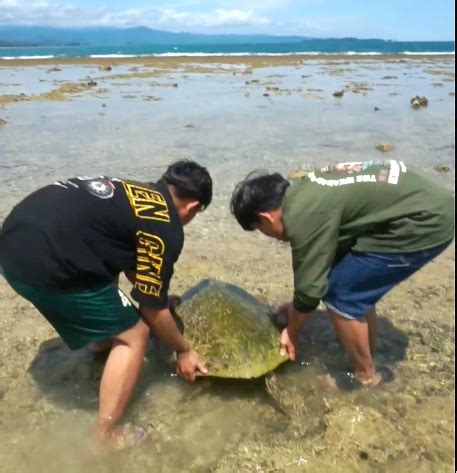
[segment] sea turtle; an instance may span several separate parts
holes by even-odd
[[[180,298],[173,299],[172,311],[187,340],[198,353],[204,362],[210,377],[217,378],[247,379],[264,377],[266,391],[275,408],[290,419],[307,415],[306,428],[314,428],[321,423],[322,416],[317,413],[323,413],[326,408],[317,386],[315,369],[311,367],[295,366],[277,373],[273,372],[289,358],[280,355],[280,334],[273,321],[272,312],[268,306],[237,286],[208,278],[193,287]]]
[[[209,375],[213,377],[246,379],[260,377],[270,372],[286,361],[287,357],[279,355],[279,333],[269,316],[270,308],[237,286],[207,278],[192,288],[181,297],[178,304],[175,299],[173,311],[189,343],[199,354],[207,367]]]

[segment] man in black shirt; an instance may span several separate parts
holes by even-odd
[[[174,264],[180,255],[184,240],[183,227],[210,204],[212,197],[212,180],[206,169],[191,161],[180,161],[171,165],[158,183],[140,183],[102,176],[75,178],[56,182],[29,195],[13,209],[0,230],[0,266],[6,279],[15,291],[30,301],[52,325],[70,348],[75,350],[89,344],[94,351],[110,348],[101,381],[99,411],[95,429],[96,438],[103,443],[116,443],[124,437],[125,431],[115,427],[125,409],[138,379],[150,331],[178,352],[178,372],[188,381],[195,381],[196,372],[206,373],[205,367],[181,334],[169,310],[168,290]],[[122,271],[133,284],[131,295],[139,304],[139,313],[116,285]]]

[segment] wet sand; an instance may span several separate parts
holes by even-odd
[[[229,215],[228,200],[235,183],[255,167],[286,173],[303,165],[363,159],[402,159],[431,173],[452,188],[454,176],[453,58],[324,58],[231,58],[141,59],[83,62],[0,63],[0,127],[0,222],[13,204],[33,189],[63,177],[103,173],[140,179],[155,179],[174,158],[191,157],[209,166],[216,182],[214,204],[186,229],[186,246],[177,267],[171,290],[178,295],[207,276],[235,283],[272,305],[288,300],[293,287],[288,247],[255,234],[242,232]],[[0,437],[0,463],[4,472],[110,471],[201,472],[410,472],[451,471],[454,459],[454,245],[444,255],[390,293],[380,305],[380,337],[377,356],[378,367],[392,372],[393,380],[374,390],[353,389],[347,375],[349,364],[321,307],[300,337],[301,359],[278,370],[277,376],[285,395],[286,416],[266,395],[263,381],[232,383],[206,379],[187,386],[153,348],[149,351],[140,386],[125,420],[150,429],[150,437],[141,447],[106,458],[92,457],[86,438],[97,409],[97,388],[103,362],[92,362],[85,351],[70,353],[31,305],[13,293],[0,275]],[[315,375],[329,371],[340,380],[342,389],[336,392],[318,387]],[[408,100],[415,95],[427,95],[430,107],[412,111]],[[49,94],[70,83],[83,88],[54,100]],[[395,144],[394,152],[380,153],[375,145],[386,142]],[[5,102],[1,97],[23,94],[31,99]],[[332,96],[335,90],[346,90],[341,100]],[[450,167],[448,172],[435,171],[437,164]],[[91,78],[98,86],[83,87]],[[110,71],[98,69],[111,64]]]
[[[49,72],[61,72],[60,67],[67,66],[97,67],[102,71],[111,71],[119,66],[134,66],[129,69],[129,73],[104,75],[99,78],[106,79],[128,79],[156,77],[176,71],[183,70],[187,73],[209,73],[226,72],[229,67],[245,68],[244,73],[250,73],[256,69],[284,67],[297,67],[318,62],[331,66],[341,66],[333,74],[338,76],[347,64],[392,64],[421,62],[432,66],[446,62],[454,61],[454,55],[372,55],[354,55],[350,56],[340,55],[321,55],[250,56],[184,56],[180,57],[84,58],[17,59],[8,60],[0,59],[0,67],[13,68],[34,68],[42,66],[50,66]],[[66,95],[77,94],[92,87],[87,82],[79,83],[66,83],[46,94],[31,96],[26,94],[12,95],[4,94],[0,96],[0,105],[5,104],[36,99],[43,100],[64,100]],[[456,77],[453,72],[447,70],[445,74],[447,79]],[[135,69],[140,67],[153,69],[139,72]]]
[[[173,56],[169,57],[163,56],[130,57],[100,58],[81,57],[25,59],[0,59],[0,65],[5,65],[9,67],[47,65],[54,66],[76,64],[82,65],[86,64],[103,66],[115,64],[148,64],[173,68],[186,64],[244,64],[253,67],[258,67],[288,65],[293,65],[315,60],[330,61],[368,61],[391,62],[417,60],[426,61],[454,60],[455,54],[443,54],[435,55],[431,54],[415,55],[400,54],[394,55],[366,55],[356,54],[352,55],[328,54],[298,54],[296,55],[280,55],[230,56],[210,55],[200,56],[196,55],[188,56]]]

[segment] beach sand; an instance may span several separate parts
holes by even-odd
[[[38,65],[61,65],[90,64],[101,65],[124,64],[137,64],[142,65],[147,64],[164,65],[173,69],[184,64],[244,64],[253,67],[258,67],[299,64],[308,61],[320,60],[325,61],[367,61],[392,62],[416,60],[437,61],[435,62],[454,60],[455,54],[436,54],[431,53],[423,54],[397,54],[393,55],[383,54],[375,54],[371,55],[363,54],[344,55],[340,54],[304,54],[282,55],[233,55],[229,56],[219,55],[195,55],[181,56],[177,55],[169,56],[109,57],[61,57],[30,59],[0,59],[0,64],[4,63],[7,66],[30,66],[34,67]]]
[[[0,223],[15,203],[38,186],[69,176],[103,174],[149,181],[160,176],[168,162],[188,156],[209,167],[215,180],[214,203],[186,229],[186,245],[175,271],[171,292],[180,294],[206,276],[237,284],[273,306],[289,299],[293,288],[288,245],[268,240],[258,234],[242,232],[229,214],[228,201],[235,184],[254,168],[288,172],[304,166],[366,159],[400,159],[425,170],[453,189],[454,183],[454,57],[433,56],[415,57],[305,57],[188,58],[136,58],[105,60],[0,61]],[[276,373],[291,404],[288,418],[268,399],[262,380],[238,383],[202,380],[191,386],[178,379],[153,349],[147,356],[141,383],[125,420],[150,428],[150,437],[142,446],[107,459],[92,457],[86,439],[97,410],[97,390],[102,364],[91,362],[86,351],[71,353],[56,340],[56,335],[30,304],[14,294],[0,276],[0,437],[0,463],[4,472],[110,471],[153,472],[371,472],[449,472],[454,462],[454,245],[446,253],[389,294],[380,304],[380,338],[376,364],[392,373],[394,379],[375,390],[327,390],[317,387],[315,375],[329,371],[346,382],[349,365],[321,306],[300,337],[301,359]],[[429,107],[413,111],[409,99],[417,95],[429,97]],[[383,153],[375,148],[379,143],[394,143],[394,151]],[[344,90],[343,98],[334,98],[333,92]]]

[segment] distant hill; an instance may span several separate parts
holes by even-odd
[[[95,28],[62,28],[38,26],[22,26],[0,25],[0,46],[55,46],[78,45],[88,46],[101,45],[107,46],[144,45],[152,44],[157,45],[204,45],[213,44],[226,45],[247,44],[296,43],[310,38],[298,36],[248,35],[212,35],[185,33],[176,33],[142,27],[122,28],[99,27]]]
[[[100,27],[82,28],[62,28],[41,26],[0,25],[0,47],[6,48],[25,47],[59,47],[78,46],[82,48],[105,48],[104,55],[107,48],[127,48],[135,55],[140,47],[143,53],[158,53],[175,50],[179,47],[181,52],[202,52],[203,49],[213,53],[222,52],[269,52],[276,53],[309,51],[333,53],[360,52],[398,53],[403,51],[416,52],[432,52],[455,51],[455,41],[395,41],[379,39],[360,39],[351,37],[341,38],[314,38],[302,36],[250,35],[239,35],[231,34],[219,35],[209,34],[177,33],[153,29],[141,26],[128,28]]]

